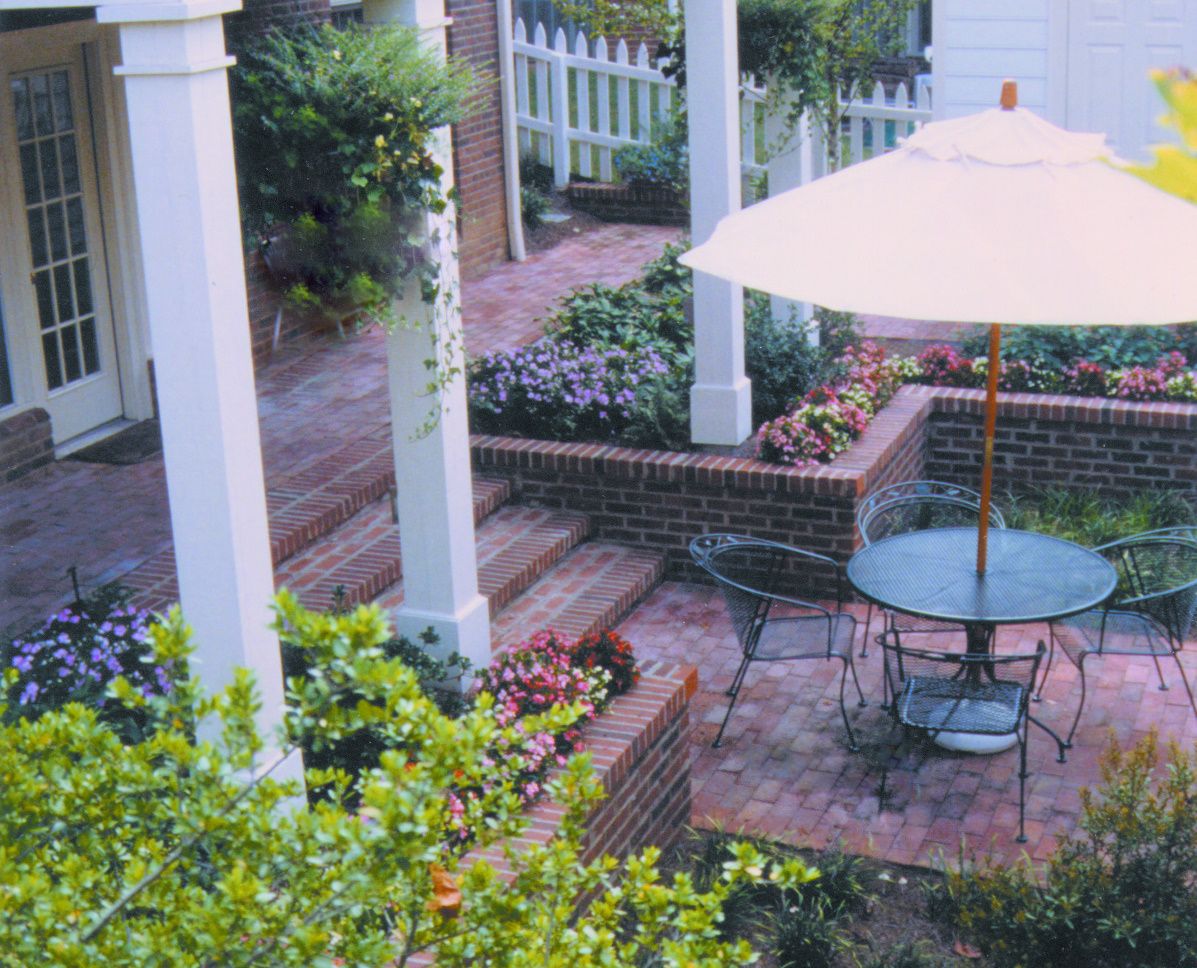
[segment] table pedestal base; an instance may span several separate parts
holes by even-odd
[[[952,751],[986,755],[998,753],[1017,745],[1018,738],[1016,733],[997,735],[987,735],[964,733],[955,733],[943,731],[934,738],[934,742],[941,747]]]

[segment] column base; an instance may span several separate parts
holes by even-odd
[[[735,446],[747,439],[753,431],[751,416],[751,381],[746,377],[742,377],[731,385],[707,385],[695,384],[691,389],[691,439],[693,443]]]
[[[489,603],[482,595],[476,595],[454,613],[435,612],[400,606],[392,615],[397,634],[417,642],[420,633],[431,627],[440,639],[434,653],[441,658],[455,652],[467,658],[474,669],[485,668],[491,659]]]

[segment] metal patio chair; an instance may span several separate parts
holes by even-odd
[[[943,733],[998,737],[1015,734],[1019,747],[1019,842],[1026,842],[1024,823],[1029,720],[1028,703],[1041,661],[1047,650],[1042,640],[1032,654],[984,654],[937,651],[904,647],[899,638],[881,637],[884,658],[884,673],[888,693],[894,697],[889,713],[903,731],[920,730],[934,740]]]
[[[1057,644],[1080,672],[1081,696],[1073,723],[1063,744],[1069,748],[1083,711],[1086,694],[1085,660],[1094,655],[1142,655],[1152,657],[1162,690],[1167,690],[1159,658],[1173,657],[1195,715],[1197,703],[1179,656],[1197,614],[1197,542],[1176,535],[1192,532],[1188,528],[1153,531],[1129,537],[1092,549],[1107,558],[1119,573],[1119,583],[1112,600],[1104,607],[1051,623],[1051,650],[1035,699],[1039,698],[1051,670]]]
[[[826,556],[774,542],[733,534],[714,534],[694,538],[689,547],[694,561],[717,581],[724,595],[728,612],[743,654],[728,694],[731,700],[712,747],[719,747],[750,663],[806,659],[839,659],[843,664],[839,693],[840,708],[852,752],[859,750],[844,704],[846,677],[851,670],[861,707],[866,705],[852,660],[856,620],[843,611],[843,575],[839,564]],[[829,588],[833,581],[836,599],[835,610],[793,594],[803,583]]]
[[[930,480],[902,482],[882,488],[868,495],[858,507],[856,517],[857,527],[866,546],[886,537],[917,531],[939,528],[976,526],[979,517],[981,500],[979,492],[961,486]],[[960,626],[883,609],[883,636],[890,633],[903,634],[960,631]],[[867,657],[870,631],[874,607],[870,602],[867,611],[861,657]],[[1004,528],[1006,523],[999,509],[991,504],[989,517],[991,527]]]

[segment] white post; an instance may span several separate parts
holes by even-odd
[[[258,725],[269,738],[282,718],[284,697],[278,639],[269,628],[273,580],[248,319],[226,71],[234,61],[226,55],[220,13],[240,7],[236,0],[187,6],[133,4],[98,8],[98,21],[119,23],[123,65],[115,69],[125,82],[135,189],[173,536],[182,606],[195,632],[199,673],[210,690],[228,685],[239,665],[254,671],[262,700]]]
[[[394,616],[399,633],[412,637],[430,626],[438,634],[443,652],[458,651],[479,668],[490,660],[489,603],[478,593],[470,458],[463,359],[463,337],[454,209],[450,205],[441,216],[427,216],[433,258],[438,262],[441,297],[435,307],[422,303],[414,280],[395,309],[418,329],[400,325],[387,339],[391,416],[405,601]],[[446,23],[441,0],[365,0],[366,22],[396,21],[419,27],[427,42],[444,52]],[[457,374],[434,396],[428,396],[429,371],[425,365],[438,346],[451,348],[448,364]],[[438,132],[437,161],[444,171],[442,186],[446,192],[452,187],[453,165],[448,128]],[[431,428],[424,427],[433,406],[439,407],[439,417]]]
[[[768,190],[771,197],[801,186],[810,180],[810,142],[809,119],[805,114],[795,122],[791,121],[793,97],[777,97],[775,93],[766,101],[765,136],[767,159]],[[803,325],[808,339],[817,345],[818,329],[808,325],[813,316],[811,304],[771,295],[771,309],[774,316],[783,320],[793,318]],[[767,81],[767,91],[779,92],[784,82],[772,75]]]
[[[562,188],[568,185],[570,176],[569,107],[569,79],[566,58],[568,54],[568,43],[563,29],[559,28],[554,37],[554,55],[550,69],[550,91],[553,137],[552,160],[555,187]]]
[[[685,0],[691,205],[691,235],[696,246],[707,240],[719,219],[740,209],[739,119],[736,8],[734,0]],[[696,444],[739,445],[751,432],[751,384],[744,373],[743,302],[741,287],[700,272],[694,272],[694,305],[696,381],[691,391],[691,437]]]

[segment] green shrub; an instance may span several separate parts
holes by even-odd
[[[263,738],[254,723],[259,701],[250,673],[240,669],[228,687],[211,697],[192,679],[148,698],[119,678],[110,697],[144,710],[151,725],[143,742],[127,743],[78,702],[39,717],[0,723],[0,883],[4,884],[0,958],[6,965],[352,966],[403,968],[424,952],[445,968],[480,964],[631,965],[661,955],[678,964],[741,965],[753,959],[749,945],[716,937],[721,902],[742,883],[770,880],[792,885],[814,876],[796,859],[776,863],[747,844],[735,844],[710,891],[695,891],[689,877],[662,884],[653,848],[621,864],[609,858],[583,863],[584,818],[602,794],[585,756],[574,757],[548,785],[565,815],[556,835],[544,846],[515,839],[526,826],[510,784],[485,785],[493,770],[486,757],[497,741],[518,736],[485,701],[456,721],[443,716],[423,694],[412,671],[382,652],[390,633],[377,607],[326,616],[305,612],[285,593],[278,602],[280,630],[305,651],[321,675],[289,681],[286,735]],[[273,745],[294,754],[297,736],[312,731],[317,747],[364,729],[383,731],[398,747],[360,777],[309,770],[308,784],[335,786],[341,794],[307,806],[295,781],[276,778]],[[501,850],[511,874],[500,876],[490,862],[446,848],[443,836],[454,818],[446,791],[463,785],[483,792],[464,809],[478,824],[478,844]],[[155,663],[185,669],[192,651],[178,610],[150,632]],[[560,707],[522,721],[529,733],[571,726],[581,710]]]
[[[1127,752],[1112,742],[1102,761],[1102,786],[1097,792],[1083,791],[1080,834],[1063,842],[1047,861],[1044,886],[1029,860],[1010,866],[988,862],[974,868],[965,866],[947,872],[945,905],[959,927],[973,937],[996,968],[1049,965],[1053,968],[1174,968],[1197,965],[1197,815],[1197,777],[1192,756],[1172,744],[1164,770],[1160,770],[1156,736],[1152,734]]]
[[[247,228],[266,244],[267,261],[291,286],[293,300],[336,317],[361,304],[383,315],[418,266],[411,247],[424,243],[420,213],[443,210],[446,203],[440,192],[441,170],[434,159],[433,130],[460,119],[473,82],[467,70],[453,63],[448,64],[409,27],[336,28],[325,26],[273,32],[249,44],[234,75],[233,101],[240,198]]]
[[[923,940],[904,941],[876,955],[860,964],[860,968],[944,968],[949,962],[936,955],[927,941]]]
[[[1090,490],[1055,487],[1008,495],[1006,518],[1009,527],[1054,535],[1090,547],[1158,528],[1193,523],[1197,518],[1193,506],[1180,492],[1169,490],[1142,490],[1128,500],[1104,499]]]
[[[1058,327],[1048,326],[1003,326],[1002,357],[1006,360],[1016,359],[1061,374],[1080,359],[1112,369],[1136,366],[1152,366],[1161,357],[1173,351],[1181,351],[1188,359],[1197,359],[1197,324],[1149,327],[1127,326]],[[963,354],[972,357],[987,357],[989,335],[987,327],[974,331],[964,340]]]
[[[520,189],[520,195],[521,217],[524,225],[530,229],[534,229],[544,224],[544,218],[550,209],[550,202],[548,197],[535,187],[522,185]]]
[[[783,902],[778,911],[769,917],[771,941],[769,946],[779,968],[834,968],[838,954],[851,948],[851,942],[840,926],[840,919],[822,904],[817,901],[810,904],[790,904]]]
[[[798,322],[773,316],[769,296],[753,292],[746,301],[745,322],[745,370],[752,383],[752,421],[756,427],[788,411],[795,402],[821,383],[827,370],[829,357],[821,345],[816,346],[807,338]]]
[[[612,162],[621,180],[630,184],[673,189],[684,197],[689,185],[689,165],[687,124],[685,110],[674,109],[666,122],[655,134],[655,141],[650,144],[624,146],[615,152]]]

